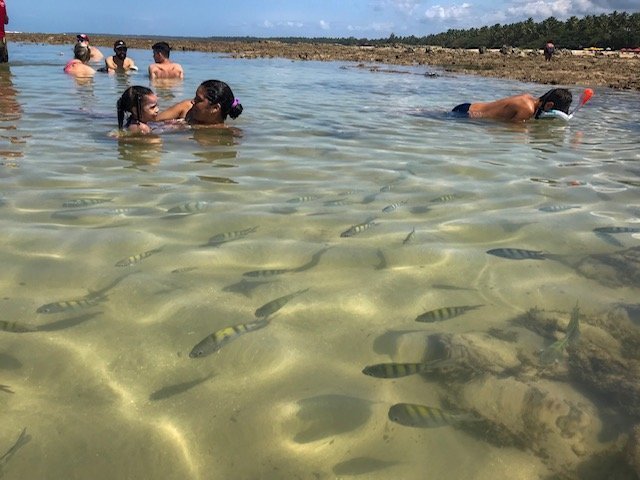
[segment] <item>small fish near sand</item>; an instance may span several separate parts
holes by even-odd
[[[544,260],[549,257],[542,251],[536,251],[523,249],[513,248],[498,248],[489,250],[485,253],[492,255],[508,259],[515,260]]]
[[[24,333],[33,332],[37,331],[37,327],[30,325],[17,322],[12,322],[0,320],[0,331],[8,332],[13,333]]]
[[[415,321],[426,323],[430,323],[447,320],[461,315],[469,311],[482,307],[485,305],[478,304],[480,305],[470,305],[460,306],[444,307],[428,311],[416,317]]]
[[[414,239],[415,235],[415,226],[407,235],[404,239],[402,243],[404,245],[408,244],[409,243]]]
[[[210,208],[211,203],[206,201],[197,201],[193,202],[188,202],[168,209],[166,213],[177,215],[190,215],[203,212]]]
[[[432,203],[444,203],[452,201],[460,198],[460,196],[456,194],[446,194],[441,196],[434,198],[429,201]]]
[[[564,337],[561,339],[554,342],[546,348],[541,351],[540,356],[540,361],[541,365],[546,366],[559,362],[564,354],[564,351],[568,345],[573,345],[579,340],[580,334],[579,322],[580,312],[577,302],[576,305],[572,311],[569,323]]]
[[[106,293],[117,285],[128,276],[132,273],[127,273],[117,278],[105,287],[97,291],[91,292],[86,296],[76,299],[59,301],[46,304],[39,307],[36,311],[36,313],[47,314],[59,313],[78,310],[93,307],[107,299]]]
[[[309,287],[305,289],[302,289],[292,293],[275,299],[269,302],[258,308],[255,312],[255,316],[259,318],[264,317],[268,317],[274,313],[278,311],[291,300],[296,297],[308,291]]]
[[[254,232],[258,229],[258,226],[253,226],[245,229],[217,234],[209,238],[208,242],[202,247],[207,247],[211,246],[216,247],[225,243],[241,239]]]
[[[611,234],[634,233],[640,233],[640,227],[629,227],[611,226],[606,227],[598,227],[593,229],[594,233]]]
[[[404,200],[402,201],[385,206],[382,210],[383,213],[391,213],[398,209],[401,206],[406,204],[408,200]]]
[[[25,427],[14,444],[0,457],[0,477],[2,477],[4,472],[3,471],[4,467],[18,450],[28,443],[31,440],[31,436],[26,433],[26,427]]]
[[[189,354],[189,358],[200,358],[216,352],[226,345],[240,336],[252,331],[258,330],[267,326],[270,322],[270,318],[266,318],[259,321],[236,325],[223,328],[209,335],[195,345]]]
[[[479,419],[468,413],[455,413],[424,405],[405,403],[398,403],[389,408],[388,417],[392,422],[407,426],[417,428],[437,428],[467,422],[479,421]]]
[[[550,213],[557,213],[567,211],[573,209],[577,209],[581,208],[580,206],[576,205],[565,205],[555,204],[553,205],[544,206],[539,208],[538,209],[538,210],[543,212]]]
[[[421,373],[426,373],[440,371],[453,365],[454,360],[450,359],[442,359],[424,363],[383,363],[366,366],[362,371],[363,374],[376,378],[391,379],[400,378]]]
[[[67,208],[75,208],[88,207],[104,203],[111,202],[113,198],[77,198],[79,199],[74,199],[63,202],[62,207]]]
[[[115,263],[115,267],[127,267],[135,265],[139,263],[143,260],[154,254],[162,251],[163,247],[150,250],[124,258]]]
[[[369,229],[374,226],[376,226],[379,224],[374,222],[375,217],[371,217],[364,222],[359,224],[354,225],[340,234],[340,237],[351,237],[355,235],[363,232]]]

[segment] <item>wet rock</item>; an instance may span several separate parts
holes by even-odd
[[[626,447],[625,456],[627,462],[634,470],[637,476],[640,477],[640,425],[636,425],[632,430]]]

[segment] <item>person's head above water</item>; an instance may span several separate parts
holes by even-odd
[[[152,47],[152,50],[154,54],[154,56],[158,53],[162,55],[163,57],[168,59],[170,55],[171,48],[169,44],[163,41],[155,43]]]
[[[208,80],[201,83],[192,102],[193,104],[187,115],[187,121],[195,123],[208,124],[212,124],[223,123],[228,116],[235,120],[242,112],[243,108],[238,99],[235,98],[231,89],[225,82],[217,80]]]
[[[114,45],[113,49],[117,57],[122,59],[126,58],[128,49],[125,42],[122,40],[117,40],[114,44]]]
[[[135,122],[136,124],[154,121],[158,113],[157,98],[152,90],[143,86],[132,86],[127,88],[117,102],[118,128],[123,130],[123,127],[128,127]],[[124,121],[125,112],[130,114],[125,126]]]
[[[547,92],[539,98],[540,102],[535,114],[535,118],[538,119],[543,111],[553,110],[557,110],[562,112],[568,114],[572,101],[572,95],[569,90],[562,88],[555,88]]]
[[[90,59],[91,55],[90,48],[86,45],[81,43],[77,43],[74,47],[74,58],[81,61],[83,63],[87,63]]]

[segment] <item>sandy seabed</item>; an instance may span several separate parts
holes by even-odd
[[[549,63],[545,61],[541,50],[516,50],[505,55],[494,49],[482,54],[477,50],[449,49],[434,47],[400,45],[368,46],[349,46],[311,42],[287,43],[271,40],[247,41],[225,41],[184,38],[167,38],[174,51],[197,51],[222,53],[237,58],[288,58],[293,60],[338,61],[352,61],[372,69],[377,65],[418,65],[437,67],[446,71],[554,85],[603,86],[618,89],[640,90],[640,55],[622,52],[593,52],[560,50]],[[110,53],[114,41],[121,38],[132,48],[148,49],[159,39],[139,37],[132,38],[101,35],[91,35],[91,42],[106,54]],[[50,44],[74,44],[75,35],[10,33],[6,36],[9,42],[26,42]]]

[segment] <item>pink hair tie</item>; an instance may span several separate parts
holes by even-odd
[[[234,99],[234,100],[231,106],[231,108],[232,108],[236,107],[240,102],[239,99],[235,98]]]

